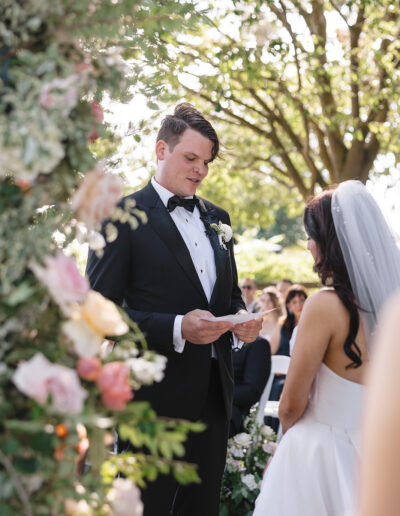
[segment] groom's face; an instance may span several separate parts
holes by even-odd
[[[210,140],[195,130],[190,129],[186,129],[182,135],[179,141],[172,150],[165,141],[159,140],[156,145],[156,152],[158,163],[156,179],[160,184],[173,193],[181,197],[189,196],[195,194],[198,187],[206,176],[208,172],[208,164],[212,158],[212,149],[213,145]]]

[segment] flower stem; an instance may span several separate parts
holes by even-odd
[[[34,516],[29,502],[29,498],[22,484],[19,479],[17,474],[11,462],[5,454],[0,450],[0,461],[6,470],[9,474],[13,482],[19,497],[24,510],[24,516]]]

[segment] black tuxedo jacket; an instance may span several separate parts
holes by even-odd
[[[159,415],[197,420],[204,406],[209,382],[211,362],[211,345],[195,345],[187,341],[183,353],[175,352],[173,344],[173,328],[175,316],[179,314],[183,315],[196,308],[208,310],[216,316],[234,313],[244,307],[237,281],[237,275],[233,252],[232,239],[227,245],[227,251],[220,247],[217,234],[208,224],[221,222],[230,224],[229,215],[224,210],[201,198],[199,208],[214,251],[217,277],[210,301],[208,302],[187,247],[170,215],[150,182],[146,187],[122,200],[121,205],[134,200],[137,208],[147,215],[147,223],[140,222],[138,229],[132,230],[129,223],[117,223],[118,235],[116,240],[106,245],[103,256],[99,259],[93,252],[89,253],[87,272],[92,288],[123,307],[127,313],[139,326],[146,338],[149,348],[167,356],[168,361],[163,381],[147,387],[141,387],[135,394],[135,400],[148,400]],[[231,333],[225,333],[215,344],[227,416],[230,418],[233,390],[233,376],[231,356]]]

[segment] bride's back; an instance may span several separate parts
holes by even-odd
[[[338,296],[334,289],[324,289],[314,295],[323,306],[322,315],[326,320],[326,324],[331,328],[331,335],[323,360],[326,365],[338,375],[348,380],[358,383],[364,383],[365,374],[368,362],[368,355],[361,313],[359,313],[360,322],[358,331],[355,342],[360,350],[362,363],[359,367],[351,367],[351,361],[344,351],[344,344],[349,332],[350,320],[350,314]]]

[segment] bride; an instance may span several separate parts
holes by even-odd
[[[363,185],[357,181],[346,181],[339,186],[322,193],[310,201],[305,209],[304,223],[308,238],[308,247],[315,261],[315,269],[320,276],[323,285],[329,285],[307,299],[299,322],[296,344],[279,406],[279,414],[284,434],[263,480],[260,494],[256,502],[254,516],[268,515],[279,516],[342,516],[354,509],[357,489],[357,463],[359,456],[359,436],[360,414],[364,392],[363,384],[368,363],[370,337],[375,328],[377,314],[385,300],[400,284],[400,254],[380,210]]]

